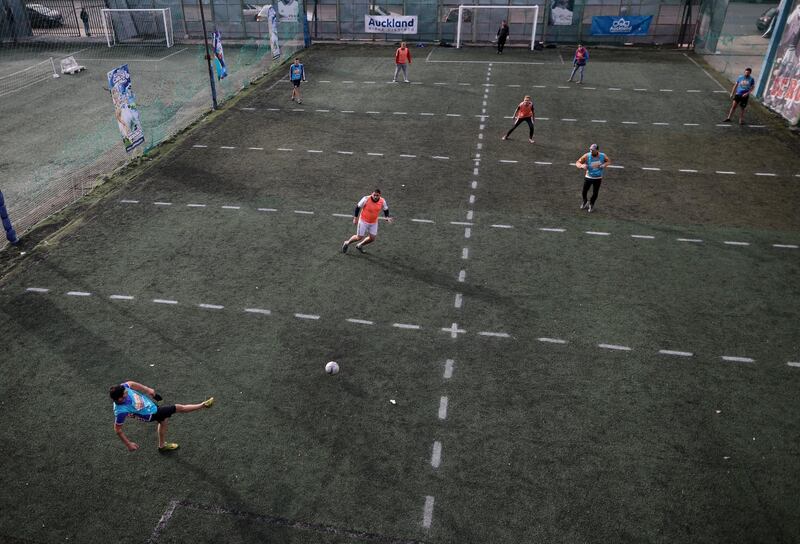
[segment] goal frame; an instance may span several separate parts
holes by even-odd
[[[162,28],[165,34],[166,47],[170,48],[174,46],[174,34],[168,30],[172,25],[171,8],[153,8],[147,9],[143,8],[129,9],[103,8],[101,11],[101,20],[108,47],[113,47],[116,40],[113,37],[114,30],[112,26],[109,30],[107,22],[106,14],[116,12],[126,13],[137,12],[149,12],[154,13],[161,12]]]
[[[520,9],[535,10],[534,18],[532,27],[530,51],[534,51],[536,35],[536,31],[539,15],[539,5],[520,6],[482,5],[459,5],[458,12],[458,18],[455,48],[461,48],[461,38],[463,18],[463,9],[469,9],[476,11],[482,9],[505,9],[503,10]]]

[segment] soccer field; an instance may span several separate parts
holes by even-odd
[[[0,538],[11,542],[454,543],[591,542],[792,542],[800,539],[800,425],[795,415],[800,377],[800,214],[800,165],[797,141],[775,117],[756,106],[748,109],[745,126],[723,123],[730,89],[681,51],[593,49],[584,86],[566,82],[572,50],[414,49],[409,83],[391,83],[393,47],[317,45],[301,54],[307,73],[302,105],[289,101],[290,83],[277,77],[260,82],[121,180],[112,181],[63,228],[39,244],[0,280],[0,329],[6,341],[0,397],[4,425],[0,426]],[[129,421],[123,428],[140,449],[129,453],[115,435],[108,387],[127,379],[155,387],[169,403],[195,403],[214,395],[213,409],[171,417],[168,435],[181,449],[159,454],[154,424]],[[363,254],[340,246],[351,235],[354,204],[379,186],[396,222],[381,222],[377,241]],[[579,211],[583,174],[573,164],[594,142],[611,158],[594,212]],[[503,142],[514,108],[529,93],[536,107],[535,144],[529,144],[524,124]],[[323,371],[332,359],[342,368],[334,377]]]

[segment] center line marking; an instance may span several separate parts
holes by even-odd
[[[640,235],[634,234],[629,236],[633,237],[631,238],[640,239],[655,239],[655,236],[649,235]]]
[[[368,152],[367,155],[370,156],[384,156],[384,154],[382,153],[376,153]]]
[[[404,329],[409,330],[419,330],[421,327],[418,325],[411,324],[397,323],[393,323],[392,326],[396,328]]]
[[[358,319],[353,318],[349,318],[345,321],[356,324],[370,325],[374,325],[373,321]]]
[[[774,177],[777,175],[773,173],[768,173],[758,172],[754,174],[757,176],[767,176]]]
[[[449,160],[450,157],[446,156],[432,156],[432,159],[447,160]]]
[[[438,414],[439,419],[443,420],[447,418],[448,401],[448,397],[443,395],[440,399],[440,403],[439,407]]]
[[[467,240],[468,239],[471,237],[471,228],[469,227],[465,227],[464,236]]]
[[[86,297],[91,296],[91,293],[87,292],[77,291],[70,291],[66,293],[66,295],[71,296],[75,296]]]
[[[539,337],[541,338],[537,338],[538,341],[546,343],[562,344],[566,344],[567,343],[565,340],[561,339],[544,337]]]
[[[717,174],[731,175],[735,175],[736,173],[737,172],[729,171],[716,171]]]
[[[772,244],[772,247],[778,248],[791,249],[798,249],[799,247],[798,245],[790,244]]]
[[[243,312],[250,313],[266,315],[271,315],[271,310],[266,309],[254,308],[245,308]]]
[[[246,149],[251,150],[264,150],[264,148],[262,147],[249,147]]]
[[[534,161],[535,164],[540,165],[552,165],[552,162],[540,161]]]
[[[428,529],[431,527],[433,514],[434,502],[434,497],[430,496],[426,496],[425,501],[423,517],[423,522],[422,524],[424,528]]]
[[[548,232],[556,232],[561,233],[565,232],[566,229],[560,228],[540,228],[537,230]]]
[[[679,169],[679,172],[688,173],[698,173],[698,170],[690,169]]]
[[[337,151],[338,154],[353,155],[354,152],[352,151]]]
[[[458,293],[455,296],[454,307],[457,309],[461,308],[463,303],[463,298],[462,294]]]
[[[289,148],[277,148],[278,151],[283,151],[290,152],[294,150],[290,148]]]
[[[692,357],[693,353],[689,352],[669,350],[659,350],[659,354],[675,356],[688,357]]]
[[[139,202],[138,200],[134,200],[124,199],[119,201],[122,203],[133,204],[138,204]]]
[[[297,318],[302,319],[315,320],[319,320],[320,316],[319,315],[309,314],[296,313],[293,315]]]
[[[606,344],[598,344],[598,347],[605,349],[613,350],[626,351],[630,351],[633,350],[629,347],[620,345]]]
[[[440,466],[441,458],[441,451],[442,449],[440,441],[434,441],[432,451],[431,464],[433,468],[437,468]]]
[[[159,206],[172,206],[172,203],[170,202],[162,202],[158,201],[160,202],[155,202],[152,204]]]
[[[453,374],[453,370],[454,360],[452,359],[447,359],[445,363],[445,368],[443,376],[444,379],[449,379],[451,378]]]
[[[478,334],[482,336],[492,337],[505,338],[510,338],[510,334],[503,332],[496,332],[482,331],[478,333]]]
[[[753,363],[756,361],[753,359],[748,357],[732,356],[723,356],[721,357],[724,361],[731,362],[736,362]]]
[[[154,303],[160,304],[177,305],[179,301],[174,300],[164,299],[152,299],[153,304]]]
[[[134,300],[134,296],[124,295],[110,295],[109,299],[116,300]]]
[[[200,303],[199,305],[198,303],[198,307],[206,309],[224,309],[224,306],[220,305],[208,304],[204,303]]]
[[[724,241],[723,243],[727,245],[742,246],[748,246],[751,244],[747,242],[731,241]]]
[[[312,215],[316,213],[313,211],[295,210],[293,210],[293,213],[297,214],[301,214]]]
[[[411,220],[412,222],[423,223],[434,223],[434,221],[432,220],[424,219],[420,219],[412,218]]]
[[[321,150],[307,149],[309,150],[305,150],[309,153],[323,153],[323,151]]]
[[[462,260],[464,260],[468,259],[469,252],[469,248],[464,247],[463,249],[462,247]]]
[[[600,236],[610,236],[610,233],[608,232],[596,231],[585,231],[585,234]]]
[[[46,293],[50,291],[48,288],[29,287],[25,290],[28,292],[42,293]]]
[[[657,167],[641,167],[642,170],[651,171],[660,171],[661,169]]]
[[[238,210],[242,208],[240,206],[224,205],[220,207],[223,209],[225,209]]]
[[[236,149],[236,147],[230,146],[220,146],[221,149]]]
[[[675,239],[680,242],[695,243],[702,243],[703,241],[702,239],[698,239],[680,238]]]
[[[257,208],[257,211],[268,212],[276,212],[277,210],[278,209],[270,208]]]
[[[418,155],[405,154],[401,154],[398,156],[405,158],[416,158],[417,156]]]

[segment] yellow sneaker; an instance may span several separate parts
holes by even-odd
[[[214,402],[214,397],[211,397],[206,400],[202,402],[202,403],[205,408],[209,408],[213,406]]]
[[[175,450],[179,448],[179,445],[176,443],[167,443],[163,446],[158,448],[160,453],[161,452],[167,452]]]

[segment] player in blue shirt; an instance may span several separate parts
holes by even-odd
[[[155,421],[158,425],[158,449],[162,452],[174,450],[180,447],[175,443],[167,443],[165,439],[167,424],[167,419],[177,412],[184,413],[212,407],[215,398],[211,397],[201,403],[186,405],[181,404],[158,406],[157,403],[163,399],[154,389],[132,381],[127,381],[110,388],[109,394],[113,401],[113,407],[115,419],[115,432],[126,446],[129,451],[134,451],[140,447],[127,438],[122,430],[122,426],[128,416],[148,422]]]
[[[301,81],[306,81],[304,70],[304,65],[300,63],[299,58],[295,58],[294,63],[290,65],[290,70],[289,74],[290,80],[293,86],[291,97],[292,102],[296,100],[297,104],[302,104],[300,89],[300,85]]]
[[[738,77],[731,90],[731,98],[733,101],[727,116],[723,122],[731,122],[731,118],[737,105],[740,105],[739,125],[744,125],[744,113],[748,103],[749,96],[755,85],[754,78],[751,77],[752,70],[749,67],[744,70],[744,74]]]

